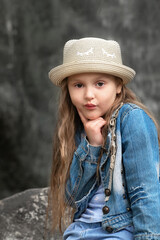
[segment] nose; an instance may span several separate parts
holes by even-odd
[[[88,100],[90,100],[94,98],[94,92],[92,87],[87,87],[85,91],[85,98]]]

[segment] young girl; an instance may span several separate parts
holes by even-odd
[[[63,64],[52,69],[49,74],[51,81],[56,85],[61,87],[58,124],[54,142],[53,162],[51,180],[50,197],[50,203],[52,207],[53,223],[53,230],[58,226],[65,226],[69,219],[72,221],[71,225],[64,231],[63,240],[77,240],[84,239],[88,240],[113,239],[117,239],[156,240],[160,239],[160,193],[159,170],[159,145],[160,135],[158,126],[152,115],[148,111],[145,106],[141,104],[131,90],[126,87],[126,84],[134,78],[135,74],[134,70],[122,64],[120,45],[114,41],[110,41],[98,38],[83,38],[78,40],[71,40],[66,43],[64,47],[64,55]]]

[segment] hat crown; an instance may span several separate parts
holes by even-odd
[[[93,38],[89,37],[91,38],[82,38],[78,40],[70,40],[66,43],[64,47],[63,58],[63,63],[65,64],[73,62],[90,61],[99,61],[111,63],[112,62],[119,64],[122,64],[121,52],[119,44],[115,41],[111,40],[106,40],[98,38]]]
[[[51,69],[49,73],[49,77],[54,84],[61,87],[63,80],[72,75],[77,74],[92,72],[93,73],[104,73],[112,75],[118,77],[122,79],[124,84],[125,84],[132,80],[135,76],[135,72],[133,69],[122,64],[121,51],[119,44],[115,41],[102,39],[100,38],[89,37],[85,38],[77,39],[70,40],[65,44],[63,54],[63,64],[60,65]]]

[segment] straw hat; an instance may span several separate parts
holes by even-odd
[[[60,86],[62,81],[67,77],[76,74],[82,73],[97,72],[110,74],[121,78],[125,84],[132,80],[135,75],[135,71],[131,68],[123,65],[121,55],[121,50],[119,45],[116,41],[90,37],[88,38],[82,38],[78,40],[70,40],[65,44],[63,54],[63,64],[56,67],[52,69],[49,73],[49,78],[55,85]]]

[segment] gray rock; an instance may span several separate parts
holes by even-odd
[[[46,227],[46,209],[48,200],[47,199],[48,188],[40,188],[38,189],[30,189],[20,193],[14,195],[8,198],[6,198],[0,201],[0,240],[42,240],[40,239],[49,240],[58,240],[63,238],[57,231],[53,235]]]

